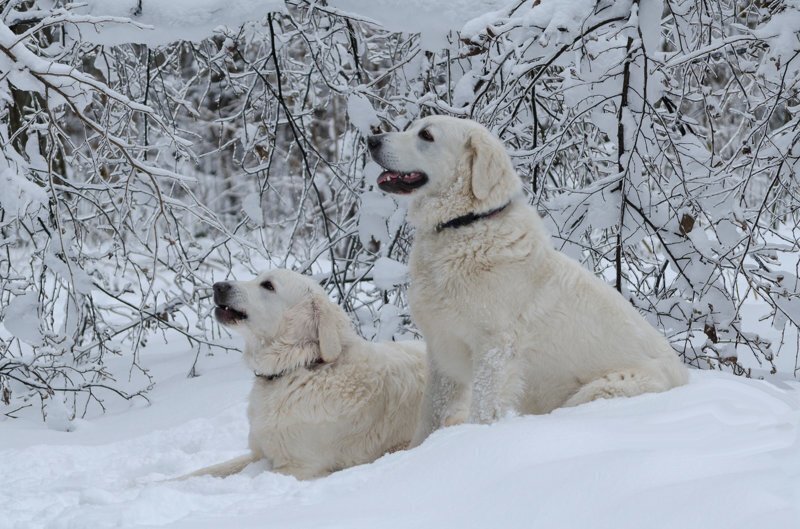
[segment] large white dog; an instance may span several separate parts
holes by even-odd
[[[342,309],[328,299],[323,289],[310,278],[288,270],[279,269],[264,273],[252,281],[221,282],[214,285],[215,317],[245,337],[244,359],[256,376],[249,400],[249,455],[197,471],[190,475],[226,476],[241,470],[251,462],[266,458],[274,471],[305,479],[323,476],[340,469],[373,461],[385,453],[407,447],[415,431],[425,382],[425,344],[419,341],[371,343],[359,337],[352,329],[350,321]]]
[[[464,421],[489,423],[512,411],[543,414],[558,407],[576,405],[600,398],[664,391],[687,382],[687,371],[663,336],[643,319],[634,307],[605,282],[553,248],[536,211],[525,202],[519,179],[501,142],[477,122],[436,115],[417,121],[405,132],[380,134],[367,139],[373,158],[386,170],[378,177],[378,186],[386,192],[411,195],[408,217],[416,229],[411,255],[409,300],[412,316],[427,341],[430,367],[421,420],[411,445],[416,445],[441,425]]]

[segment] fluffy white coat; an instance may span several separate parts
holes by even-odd
[[[374,160],[388,170],[378,182],[408,179],[413,189],[390,189],[410,194],[409,218],[416,230],[410,257],[409,299],[412,316],[428,344],[430,369],[420,424],[411,445],[417,445],[438,427],[463,421],[490,423],[512,411],[537,414],[602,398],[663,391],[687,382],[687,371],[662,334],[645,321],[635,308],[614,289],[579,264],[554,249],[538,214],[522,197],[521,183],[501,142],[480,125],[472,121],[434,115],[416,122],[405,132],[385,134],[369,139]],[[501,208],[499,212],[460,227],[443,227],[447,222],[470,213],[483,214]]]
[[[250,425],[249,442],[250,454],[191,474],[224,476],[240,471],[251,462],[266,458],[274,471],[305,479],[320,477],[340,469],[370,462],[389,452],[407,447],[416,427],[425,380],[425,344],[419,341],[372,343],[361,338],[354,332],[344,311],[329,300],[320,286],[310,278],[288,270],[279,269],[264,273],[252,281],[217,283],[215,287],[216,316],[219,320],[245,337],[244,360],[257,375],[249,398],[248,417]]]

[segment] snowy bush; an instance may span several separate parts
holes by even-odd
[[[67,400],[71,414],[81,415],[110,396],[143,397],[152,383],[138,352],[156,333],[188,341],[200,356],[220,346],[218,327],[210,319],[209,285],[232,274],[244,277],[274,265],[313,272],[360,324],[365,336],[387,338],[414,331],[405,309],[404,268],[409,241],[402,205],[374,189],[378,168],[367,156],[362,137],[378,130],[396,130],[429,113],[446,113],[481,120],[505,141],[533,202],[547,220],[557,246],[609,280],[665,332],[688,364],[750,375],[797,375],[797,330],[800,313],[797,255],[800,51],[798,2],[535,0],[485,3],[375,2],[269,2],[208,0],[190,11],[182,2],[9,0],[0,3],[0,318],[0,399],[7,415],[34,403]]]
[[[742,305],[757,298],[766,306],[761,318],[769,318],[777,330],[798,324],[796,265],[797,237],[798,143],[797,89],[800,70],[800,14],[797,3],[659,1],[597,2],[544,0],[472,21],[462,31],[461,40],[480,60],[472,59],[463,79],[472,86],[458,109],[439,107],[487,122],[511,145],[522,176],[527,176],[532,199],[541,209],[563,249],[601,273],[664,330],[687,362],[698,367],[729,367],[738,373],[749,373],[753,364],[771,373],[777,372],[775,357],[778,349],[743,317]]]

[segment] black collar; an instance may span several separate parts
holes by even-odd
[[[318,358],[308,364],[294,368],[286,369],[277,373],[267,375],[259,372],[258,371],[254,371],[255,376],[259,378],[265,379],[267,381],[272,381],[280,378],[302,367],[310,370],[315,368],[325,363],[322,358]]]
[[[446,222],[440,223],[436,226],[436,232],[439,233],[448,228],[457,228],[469,225],[481,219],[493,216],[505,210],[511,203],[511,200],[505,204],[488,212],[478,213],[471,212],[465,215],[457,217]]]

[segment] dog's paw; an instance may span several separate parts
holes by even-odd
[[[472,424],[490,424],[495,422],[504,416],[504,411],[493,407],[482,406],[478,409],[473,409],[468,418],[468,422]]]
[[[520,415],[518,411],[512,407],[502,406],[484,406],[473,407],[471,410],[466,422],[473,424],[490,424],[505,419],[516,417]]]
[[[465,412],[458,412],[456,413],[450,414],[444,418],[442,425],[444,427],[449,427],[458,425],[463,424],[469,420],[469,415]]]

